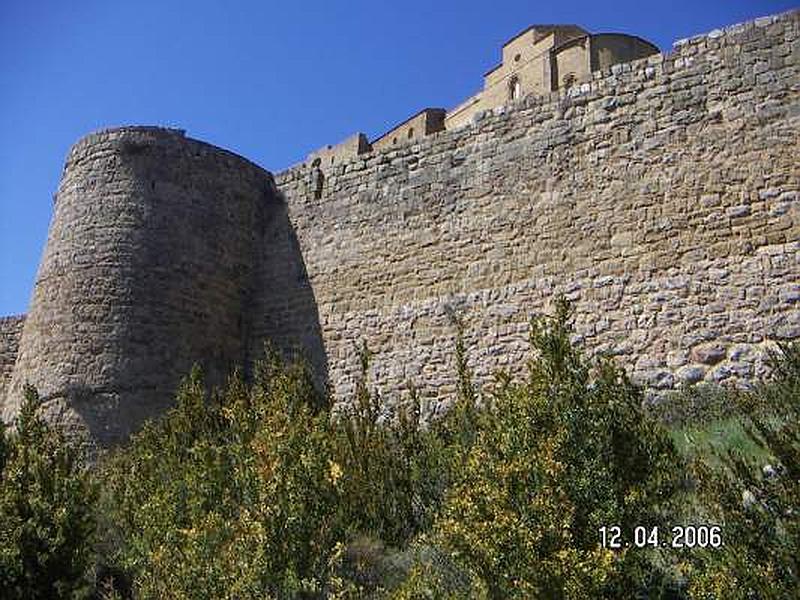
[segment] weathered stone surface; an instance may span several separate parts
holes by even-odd
[[[25,319],[23,316],[12,316],[8,317],[0,317],[0,405],[1,405],[15,364],[19,343]]]
[[[113,443],[168,406],[178,379],[197,360],[204,365],[212,383],[221,382],[234,362],[248,365],[266,339],[283,349],[304,348],[342,400],[353,391],[359,368],[356,347],[365,340],[373,352],[373,384],[388,402],[400,397],[411,380],[436,413],[439,399],[455,390],[453,313],[462,319],[477,384],[487,384],[498,367],[519,375],[525,368],[529,318],[551,311],[556,293],[575,301],[575,340],[622,363],[636,379],[661,392],[686,382],[709,381],[742,385],[764,374],[767,350],[775,340],[800,338],[800,202],[798,64],[793,60],[800,38],[798,11],[684,40],[672,52],[592,74],[591,82],[484,113],[470,124],[383,152],[366,153],[326,169],[301,165],[273,177],[247,160],[167,129],[132,127],[96,133],[76,144],[68,158],[29,314],[19,337],[20,320],[0,320],[0,391],[7,387],[2,418],[12,418],[26,380],[40,387],[47,417],[101,445]]]
[[[690,355],[693,361],[706,365],[713,365],[718,363],[725,358],[727,353],[725,347],[719,343],[714,343],[710,344],[703,344],[692,348]]]
[[[36,386],[44,402],[43,413],[89,444],[109,445],[124,438],[147,418],[160,414],[170,403],[181,377],[187,375],[193,363],[200,363],[210,385],[222,384],[233,366],[247,363],[261,341],[279,329],[283,335],[293,330],[286,322],[303,314],[302,303],[310,294],[300,294],[296,251],[285,210],[270,174],[243,158],[201,142],[185,138],[182,131],[147,127],[128,127],[95,133],[81,140],[70,151],[56,200],[49,236],[3,409],[4,421],[11,421],[19,406],[25,382]],[[304,321],[303,328],[314,332],[314,319]],[[250,334],[260,336],[257,345]]]
[[[676,373],[678,380],[684,383],[691,384],[696,383],[704,379],[705,370],[702,366],[694,365],[688,365],[679,369]]]
[[[454,388],[454,331],[444,307],[453,308],[464,320],[472,365],[481,367],[480,383],[489,383],[491,370],[500,366],[518,372],[524,368],[528,317],[550,311],[553,295],[560,292],[575,300],[577,335],[591,349],[614,355],[640,381],[660,387],[701,380],[742,383],[764,372],[764,353],[755,351],[767,340],[800,335],[796,287],[786,287],[800,279],[800,183],[797,91],[800,81],[796,64],[769,62],[774,54],[791,55],[798,42],[798,12],[777,16],[766,29],[749,22],[684,41],[672,52],[597,73],[588,88],[525,100],[455,131],[444,132],[388,153],[367,155],[327,172],[319,200],[306,185],[302,166],[279,174],[275,180],[286,195],[319,308],[333,388],[342,395],[352,391],[358,367],[353,348],[363,338],[375,353],[374,384],[388,397],[403,395],[405,380],[411,379],[432,399]],[[770,84],[755,82],[753,67],[764,63]]]

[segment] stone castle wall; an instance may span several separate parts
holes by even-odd
[[[356,344],[365,339],[374,352],[373,381],[388,396],[401,394],[408,379],[430,397],[454,389],[454,328],[447,314],[453,310],[464,320],[471,359],[481,383],[498,367],[520,370],[526,358],[529,316],[549,311],[554,294],[563,293],[576,302],[577,333],[590,350],[616,355],[636,379],[657,391],[674,388],[684,381],[746,382],[763,373],[766,350],[774,341],[800,338],[800,134],[800,44],[798,11],[720,30],[676,44],[676,51],[595,73],[592,81],[562,93],[531,99],[484,115],[477,123],[457,131],[440,133],[397,150],[363,156],[320,174],[298,167],[275,178],[287,201],[318,308],[332,386],[341,395],[352,390],[357,369]]]
[[[38,386],[49,418],[101,445],[113,444],[170,404],[177,381],[200,361],[212,384],[221,383],[234,364],[250,365],[267,340],[283,351],[302,349],[341,400],[353,390],[358,368],[357,346],[365,340],[373,352],[373,383],[389,401],[401,397],[409,381],[431,400],[448,394],[455,386],[453,313],[462,319],[478,383],[486,384],[497,367],[519,372],[526,361],[529,317],[549,312],[558,292],[575,301],[577,334],[590,351],[615,355],[636,379],[658,393],[688,382],[746,383],[763,374],[766,352],[776,341],[800,338],[800,11],[716,31],[679,43],[673,53],[616,66],[565,92],[529,99],[476,116],[474,123],[383,152],[368,153],[326,169],[299,167],[273,176],[243,158],[164,128],[128,127],[90,134],[68,156],[28,317],[0,321],[0,411],[6,423],[14,417],[25,381]]]
[[[25,319],[23,316],[12,316],[8,317],[0,317],[0,404],[4,396],[15,364],[18,347]]]
[[[268,172],[233,154],[184,137],[182,131],[143,127],[130,127],[99,132],[83,139],[70,150],[58,192],[46,247],[20,342],[16,365],[3,408],[4,420],[10,421],[16,411],[25,381],[37,386],[49,418],[93,442],[104,446],[124,438],[146,418],[160,413],[169,405],[180,378],[198,361],[203,367],[210,383],[222,383],[232,365],[246,363],[250,349],[251,315],[255,313],[255,292],[264,290],[259,267],[267,235],[285,213]]]

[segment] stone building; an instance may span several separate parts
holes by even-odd
[[[412,143],[425,136],[444,130],[444,125],[446,110],[439,108],[425,108],[403,122],[395,126],[383,135],[372,142],[372,149],[380,151],[407,143]]]
[[[448,111],[440,108],[426,108],[392,128],[386,133],[369,143],[364,133],[357,133],[338,144],[325,146],[308,154],[307,163],[325,170],[338,163],[375,150],[381,150],[411,142],[440,131],[464,126],[481,113],[521,100],[528,95],[540,95],[589,81],[594,73],[615,65],[643,58],[660,52],[655,45],[639,37],[616,33],[591,34],[577,25],[531,25],[502,45],[502,61],[484,75],[484,89]]]
[[[532,25],[506,42],[502,48],[502,62],[484,74],[484,88],[448,112],[445,122],[446,129],[457,128],[469,122],[476,114],[520,100],[529,94],[540,95],[589,81],[593,72],[659,53],[657,46],[638,37],[622,34],[591,34],[576,25]]]
[[[416,141],[425,136],[444,130],[444,125],[446,110],[439,108],[425,108],[394,127],[370,143],[365,134],[361,133],[354,134],[343,141],[334,145],[328,145],[310,152],[305,163],[313,168],[328,170],[335,165],[374,150],[378,151]]]
[[[306,163],[312,167],[329,168],[353,157],[364,153],[370,151],[371,147],[365,134],[361,133],[357,133],[334,145],[328,145],[311,152],[306,159]]]

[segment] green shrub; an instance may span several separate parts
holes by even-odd
[[[612,552],[599,547],[599,527],[614,525],[664,526],[680,488],[681,463],[665,429],[642,412],[642,393],[608,362],[599,364],[594,381],[590,378],[590,366],[570,343],[570,307],[561,301],[555,319],[533,322],[531,342],[537,355],[531,362],[527,382],[516,383],[504,377],[494,391],[462,473],[447,496],[441,519],[435,525],[435,541],[484,582],[490,597],[551,598],[625,597],[638,590],[657,587],[647,552],[641,550]]]
[[[33,388],[28,388],[16,422],[14,432],[6,433],[0,424],[0,590],[3,598],[87,598],[93,590],[94,564],[94,518],[95,490],[76,450],[68,444],[57,430],[48,426],[36,413],[40,400]]]
[[[391,545],[404,545],[417,534],[428,529],[435,516],[447,483],[448,473],[444,445],[435,432],[422,426],[419,400],[412,388],[408,404],[398,408],[396,419],[386,417],[381,421],[381,399],[369,390],[366,376],[369,368],[369,352],[366,347],[361,350],[361,377],[357,383],[354,401],[335,422],[337,464],[343,469],[340,484],[345,522],[350,534],[368,533]]]
[[[455,318],[457,391],[445,416],[426,424],[413,386],[406,404],[391,412],[368,386],[369,351],[360,352],[362,372],[354,395],[332,412],[331,399],[318,394],[304,364],[287,364],[271,351],[257,367],[249,384],[236,374],[221,393],[208,394],[199,371],[194,369],[179,390],[175,407],[108,456],[91,473],[81,469],[76,452],[36,416],[37,397],[30,391],[13,434],[0,430],[0,590],[4,597],[204,598],[473,599],[488,598],[789,598],[798,588],[798,499],[800,495],[800,349],[786,345],[774,363],[772,381],[746,394],[723,390],[681,392],[690,409],[677,424],[690,428],[693,417],[711,406],[715,417],[740,415],[737,427],[722,430],[748,436],[749,443],[694,444],[686,459],[676,449],[671,432],[642,408],[643,394],[610,361],[588,361],[571,342],[571,308],[559,300],[555,316],[531,323],[532,358],[522,381],[500,372],[490,389],[479,391],[472,382],[461,323]],[[630,542],[634,525],[664,531],[691,520],[722,525],[724,548],[677,553],[651,549],[601,547],[599,528],[619,525]],[[752,446],[761,449],[743,456],[736,450]]]
[[[132,439],[132,444],[109,459],[102,474],[105,485],[104,503],[111,526],[106,538],[117,540],[112,562],[129,577],[138,598],[181,598],[290,596],[321,587],[319,578],[325,574],[327,556],[340,536],[337,530],[337,488],[331,473],[331,436],[326,412],[317,412],[313,389],[305,371],[299,367],[283,368],[274,361],[260,366],[255,384],[248,389],[238,377],[231,380],[224,394],[209,399],[196,369],[180,389],[176,406],[163,420],[148,425]]]
[[[762,448],[762,455],[772,456],[771,464],[759,463],[736,449],[730,449],[713,458],[724,467],[715,469],[707,461],[699,461],[695,466],[701,503],[708,509],[708,517],[722,524],[724,547],[698,552],[695,557],[695,572],[689,589],[693,598],[774,599],[796,597],[800,586],[800,345],[784,345],[772,358],[772,381],[739,398],[739,410],[742,426],[753,444]]]

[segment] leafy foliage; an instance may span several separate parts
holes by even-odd
[[[598,528],[613,524],[663,525],[679,489],[680,461],[665,430],[641,412],[642,394],[610,363],[599,364],[595,381],[591,381],[589,365],[569,342],[570,307],[561,301],[555,318],[532,323],[531,343],[537,354],[530,364],[527,382],[515,383],[506,380],[495,389],[474,446],[470,449],[463,475],[454,482],[436,529],[436,539],[483,581],[490,597],[535,597],[558,598],[614,597],[644,587],[647,564],[641,551],[613,553],[598,546]]]
[[[743,426],[753,443],[761,447],[764,453],[775,457],[772,464],[758,464],[733,448],[717,458],[726,468],[713,471],[703,462],[695,466],[703,504],[707,506],[711,517],[724,524],[725,546],[721,549],[699,553],[695,565],[697,573],[690,590],[693,598],[772,599],[795,597],[800,589],[800,442],[800,346],[783,345],[772,357],[773,380],[755,392],[739,397],[739,407]]]
[[[275,358],[260,367],[256,382],[250,390],[235,376],[224,394],[209,399],[196,369],[178,392],[178,404],[161,422],[149,424],[135,437],[131,446],[110,458],[101,475],[105,485],[104,504],[112,537],[120,541],[113,559],[119,571],[128,575],[135,590],[141,597],[238,597],[263,597],[264,591],[275,595],[316,589],[315,573],[325,573],[327,555],[338,537],[336,477],[332,476],[332,438],[326,413],[314,409],[313,389],[305,372],[299,367],[282,369]]]
[[[0,424],[0,589],[3,598],[87,598],[93,590],[94,557],[93,546],[95,527],[94,508],[95,491],[76,451],[66,443],[58,431],[48,426],[37,414],[40,401],[35,391],[28,387],[13,432],[7,433]]]
[[[223,391],[209,394],[198,369],[193,370],[178,391],[175,407],[159,421],[152,422],[90,472],[82,469],[76,453],[37,416],[37,398],[31,391],[13,433],[0,432],[0,589],[6,598],[98,596],[104,598],[549,598],[787,598],[798,589],[798,514],[800,349],[787,345],[775,359],[773,380],[746,395],[715,390],[712,405],[741,416],[741,428],[763,452],[744,456],[731,452],[680,454],[664,424],[642,409],[643,395],[612,362],[588,360],[571,342],[571,306],[559,300],[555,315],[531,322],[532,357],[522,380],[500,371],[492,387],[480,391],[472,381],[461,323],[455,316],[457,389],[447,414],[427,423],[413,386],[405,403],[390,410],[369,385],[370,354],[366,346],[360,350],[361,372],[354,394],[332,410],[331,399],[319,393],[306,366],[286,363],[270,350],[247,383],[237,373]],[[599,528],[620,525],[629,539],[634,526],[669,528],[692,519],[723,525],[724,548],[672,553],[654,549],[600,547]],[[709,402],[689,389],[681,392],[694,410]],[[771,456],[769,470],[752,463],[754,457]]]
[[[379,397],[369,391],[366,375],[369,369],[370,354],[365,346],[360,352],[362,376],[358,382],[351,411],[347,409],[335,425],[337,466],[341,469],[340,489],[345,500],[343,507],[348,530],[352,533],[367,532],[392,545],[402,545],[431,524],[447,482],[447,466],[445,462],[444,445],[434,432],[423,428],[418,397],[412,388],[408,404],[399,408],[395,419],[385,419],[381,422],[381,402]]]

